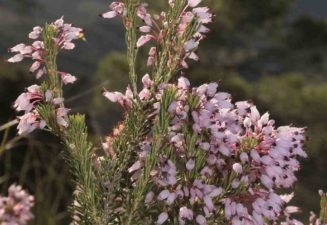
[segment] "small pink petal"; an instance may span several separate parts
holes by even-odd
[[[20,54],[17,54],[11,58],[7,60],[9,61],[7,62],[14,63],[19,62],[23,60],[24,56],[23,55],[19,53]]]
[[[35,61],[30,68],[30,72],[34,72],[40,68],[41,64],[39,61]]]
[[[118,16],[117,12],[113,11],[109,11],[109,12],[104,13],[100,15],[102,17],[108,19],[114,18],[114,17]]]
[[[73,83],[77,80],[76,77],[68,73],[66,73],[62,75],[62,82],[65,84]]]
[[[145,33],[149,33],[150,32],[152,28],[149,26],[141,26],[140,28],[139,26],[139,31]]]
[[[21,52],[26,46],[26,45],[22,43],[20,44],[19,44],[9,49],[11,53],[12,52]]]
[[[168,214],[165,212],[161,213],[158,217],[158,219],[156,223],[159,225],[163,224],[168,218]]]
[[[136,44],[137,49],[138,48],[144,45],[152,39],[155,38],[151,35],[142,35],[138,40]]]

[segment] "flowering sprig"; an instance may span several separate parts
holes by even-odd
[[[205,37],[205,33],[209,32],[209,29],[205,25],[211,22],[213,16],[208,7],[197,7],[201,1],[170,1],[169,4],[170,8],[167,12],[163,12],[158,15],[152,16],[148,14],[144,5],[140,6],[138,16],[145,21],[145,26],[140,27],[140,31],[146,34],[140,37],[137,43],[137,48],[142,46],[151,40],[155,42],[156,46],[150,48],[148,62],[148,66],[153,66],[153,79],[158,81],[167,82],[171,80],[178,70],[189,67],[186,59],[199,60],[199,58],[195,52],[197,49],[200,41]]]
[[[50,24],[47,24],[43,27],[34,27],[32,32],[29,34],[29,38],[35,41],[31,45],[19,44],[9,49],[9,51],[17,54],[7,61],[14,63],[19,62],[25,58],[31,58],[34,62],[30,68],[30,71],[36,73],[36,77],[39,78],[46,74],[45,81],[42,86],[34,85],[30,86],[27,91],[19,96],[14,105],[15,111],[24,111],[24,115],[19,117],[18,134],[29,133],[37,128],[43,129],[49,121],[49,118],[42,118],[41,108],[44,108],[43,105],[48,104],[54,106],[55,112],[55,117],[58,125],[64,127],[68,127],[67,114],[69,110],[64,107],[62,93],[62,85],[76,82],[76,77],[66,72],[58,71],[56,63],[57,56],[61,50],[69,50],[74,49],[75,45],[72,41],[83,38],[83,29],[64,23],[63,17]]]
[[[211,31],[205,25],[212,22],[213,15],[210,11],[208,7],[198,7],[201,1],[169,1],[169,8],[168,12],[161,12],[160,15],[152,15],[146,11],[147,3],[139,3],[137,7],[137,15],[145,24],[138,27],[139,32],[143,33],[134,44],[135,48],[139,48],[149,42],[154,40],[155,46],[150,48],[147,66],[153,66],[153,77],[156,83],[161,82],[167,82],[171,80],[177,71],[183,68],[189,68],[186,59],[199,60],[198,56],[195,52],[197,49],[200,41],[205,38],[205,34]],[[113,2],[110,6],[110,11],[100,15],[104,18],[113,18],[117,16],[122,17],[126,28],[130,20],[128,16],[127,4],[122,2]],[[135,38],[127,40],[134,41]]]
[[[15,185],[11,185],[8,190],[8,196],[0,196],[0,225],[23,225],[27,224],[30,220],[34,218],[33,214],[32,214],[31,210],[34,204],[34,197],[30,195],[20,186]]]
[[[124,26],[126,30],[126,35],[127,53],[127,57],[129,68],[129,76],[131,83],[132,87],[132,91],[136,96],[137,90],[137,81],[138,77],[136,73],[136,60],[138,52],[136,46],[135,48],[135,43],[137,38],[136,27],[137,27],[136,22],[136,16],[138,5],[140,4],[140,0],[126,0],[126,2],[121,2],[113,1],[109,6],[110,11],[100,14],[100,17],[110,19],[118,16],[122,18],[124,23]]]
[[[102,187],[99,187],[93,169],[92,162],[93,146],[88,140],[87,129],[85,123],[85,117],[81,115],[68,115],[69,110],[64,106],[63,85],[75,82],[76,78],[70,74],[65,72],[59,71],[57,67],[57,56],[63,50],[70,50],[75,48],[74,41],[78,39],[84,39],[83,30],[66,23],[65,24],[62,17],[53,23],[47,24],[42,28],[36,26],[29,35],[30,39],[37,40],[30,46],[20,44],[10,49],[11,52],[18,53],[7,61],[12,62],[18,62],[25,58],[31,58],[35,61],[30,70],[37,72],[37,79],[43,75],[44,80],[41,85],[31,85],[25,92],[19,96],[14,105],[16,111],[25,113],[19,117],[18,134],[27,134],[38,128],[42,129],[45,128],[61,139],[66,148],[67,159],[70,163],[76,185],[77,190],[72,208],[75,214],[73,218],[75,222],[78,218],[83,221],[79,224],[90,224],[99,225],[103,224],[103,216],[100,205],[101,203],[99,194],[96,195]]]

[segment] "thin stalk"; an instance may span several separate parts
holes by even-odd
[[[135,67],[136,67],[136,61],[138,50],[136,47],[137,35],[137,27],[136,22],[137,14],[137,10],[140,3],[140,0],[127,0],[126,4],[127,8],[127,16],[124,22],[126,30],[126,34],[127,54],[127,58],[129,69],[129,78],[132,85],[132,89],[135,97],[136,95],[137,97],[137,84],[138,78]]]

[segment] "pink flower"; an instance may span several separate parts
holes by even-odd
[[[212,16],[213,16],[208,7],[197,7],[199,8],[195,8],[191,11],[197,16],[199,22],[203,24],[211,23],[212,21]]]
[[[195,61],[199,61],[199,57],[196,53],[192,52],[188,55],[188,58],[194,60]]]
[[[208,210],[211,211],[214,209],[214,205],[211,198],[208,196],[204,196],[204,201]]]
[[[142,79],[142,83],[144,88],[150,88],[152,84],[152,82],[150,78],[149,74],[147,74],[143,76]]]
[[[127,15],[127,10],[124,3],[122,2],[112,2],[109,7],[109,8],[111,11],[104,13],[100,14],[101,17],[109,19],[113,18],[117,16],[121,16],[123,17]]]
[[[202,215],[197,215],[196,218],[196,222],[200,225],[206,225],[207,223],[206,218]]]
[[[214,82],[210,83],[209,83],[207,87],[207,94],[209,97],[213,97],[216,93],[217,92],[218,84]]]
[[[170,193],[168,190],[164,190],[160,192],[158,196],[158,200],[162,200],[160,201],[167,199]]]
[[[30,68],[30,72],[32,72],[32,73],[36,71],[40,68],[41,64],[39,61],[35,61]]]
[[[19,62],[23,60],[24,56],[21,54],[16,54],[16,55],[12,57],[9,59],[8,58],[8,62],[13,63]]]
[[[68,125],[67,117],[66,119],[68,113],[70,110],[71,109],[63,108],[59,108],[56,110],[56,114],[57,120],[58,125],[65,127],[68,127],[69,123]]]
[[[154,197],[154,193],[151,191],[149,192],[148,192],[145,198],[145,204],[149,204],[151,201],[152,203],[152,201]]]
[[[131,107],[133,103],[133,95],[129,87],[128,87],[124,96],[121,92],[110,92],[105,90],[102,92],[103,96],[104,96],[112,102],[114,103],[118,102],[123,108],[127,109]]]
[[[142,35],[138,40],[136,44],[137,49],[138,48],[144,45],[150,41],[150,40],[155,38],[154,37],[153,35]]]
[[[186,52],[191,51],[197,48],[199,44],[199,42],[193,39],[190,40],[186,42],[185,41],[184,48]]]
[[[119,101],[120,99],[124,98],[124,95],[122,93],[118,92],[110,92],[106,91],[102,93],[104,94],[103,95],[112,102],[114,102],[114,103]]]
[[[145,25],[147,26],[143,26],[139,27],[139,31],[145,33],[149,33],[151,31],[152,27]]]
[[[19,44],[9,49],[10,52],[21,52],[25,49],[26,45],[22,43],[20,44]]]
[[[31,133],[33,131],[38,128],[41,129],[42,129],[46,126],[45,121],[41,120],[39,114],[38,114],[35,112],[30,112],[28,113],[27,113],[22,116],[18,117],[19,121],[19,123],[17,127],[19,135]]]
[[[150,14],[148,12],[147,14],[146,6],[147,8],[147,4],[146,4],[142,3],[144,4],[140,4],[138,8],[137,15],[140,19],[142,19],[145,23],[146,24],[151,27],[152,27],[152,19]]]
[[[42,33],[43,32],[43,28],[39,27],[41,26],[37,26],[35,27],[34,27],[32,32],[30,33],[29,34],[29,38],[32,39],[38,39]]]
[[[149,89],[145,88],[139,93],[139,98],[142,100],[147,100],[151,97],[151,93]]]
[[[147,66],[151,66],[155,63],[157,51],[156,47],[151,47],[150,52],[149,50],[149,55],[147,63]]]
[[[164,223],[165,223],[168,218],[168,214],[166,212],[162,212],[158,217],[158,219],[156,223],[156,224],[160,225]]]
[[[177,87],[181,89],[188,89],[190,87],[190,83],[189,80],[182,76],[178,79],[178,83]]]
[[[186,166],[187,170],[191,171],[191,169],[192,171],[195,165],[195,163],[194,159],[191,159],[187,161],[189,162],[186,163]]]
[[[76,77],[68,73],[61,72],[60,74],[61,76],[62,81],[65,85],[67,84],[71,84],[75,82],[77,80]]]
[[[181,207],[179,211],[179,216],[180,220],[186,219],[191,220],[193,219],[193,212],[192,210],[187,208],[188,207]]]
[[[43,96],[40,90],[40,86],[36,85],[31,85],[33,86],[28,87],[26,92],[22,93],[17,99],[14,104],[14,109],[15,107],[16,111],[22,111],[29,112],[34,109],[37,104],[43,100]]]

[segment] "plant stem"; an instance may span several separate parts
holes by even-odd
[[[140,3],[140,0],[127,0],[126,4],[127,10],[127,16],[124,22],[126,30],[127,55],[127,57],[129,68],[129,78],[132,85],[132,88],[134,96],[137,96],[137,87],[138,77],[135,69],[136,65],[136,60],[138,51],[136,47],[137,35],[136,31],[137,31],[136,19],[137,17],[137,10]]]

